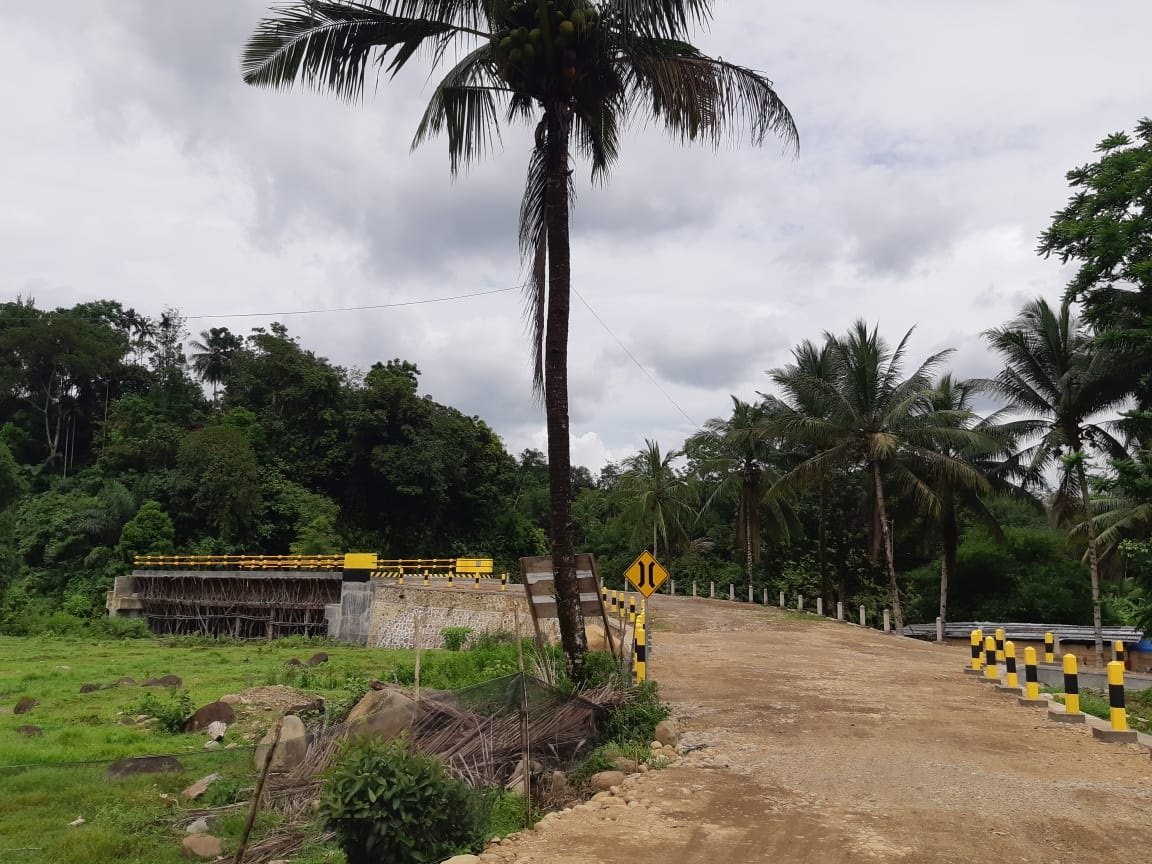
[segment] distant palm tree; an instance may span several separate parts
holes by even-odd
[[[242,346],[241,340],[226,328],[213,328],[200,332],[200,341],[194,340],[189,344],[193,351],[191,359],[193,368],[198,377],[212,386],[212,400],[216,402],[219,385],[226,381],[230,370],[232,357]]]
[[[703,431],[695,436],[702,450],[711,454],[699,467],[701,473],[718,481],[705,502],[705,509],[715,500],[733,500],[737,501],[736,524],[736,546],[743,551],[747,579],[752,582],[754,564],[760,560],[762,552],[761,515],[767,508],[786,536],[794,518],[782,500],[768,501],[767,492],[778,475],[779,451],[772,423],[772,412],[765,402],[747,403],[733,396],[733,413],[728,419],[714,418],[706,422]]]
[[[687,482],[675,469],[671,463],[681,454],[674,450],[662,454],[658,443],[646,439],[644,449],[626,462],[626,469],[617,487],[617,492],[623,503],[625,513],[636,526],[644,526],[645,532],[650,526],[653,556],[659,556],[659,539],[663,539],[666,548],[670,547],[671,539],[684,533],[683,520],[691,512]]]
[[[522,121],[534,127],[534,143],[520,215],[520,247],[529,271],[527,314],[532,336],[534,385],[543,396],[547,423],[551,537],[560,630],[570,670],[579,677],[586,645],[576,577],[571,509],[567,348],[571,286],[570,230],[572,148],[589,160],[594,178],[603,179],[618,157],[622,129],[631,118],[652,119],[681,141],[700,140],[716,145],[735,132],[746,133],[757,146],[777,134],[791,144],[798,139],[791,115],[764,74],[704,54],[687,41],[694,27],[711,19],[711,0],[374,0],[311,0],[275,9],[250,38],[242,62],[245,81],[258,86],[287,87],[299,81],[350,100],[361,96],[365,82],[383,71],[394,75],[421,52],[437,66],[448,57],[460,58],[437,85],[415,134],[414,145],[445,131],[452,173],[485,153],[500,135],[500,126]]]
[[[1071,524],[1077,516],[1085,524],[1090,572],[1097,663],[1103,662],[1098,540],[1093,520],[1086,465],[1088,446],[1115,458],[1124,458],[1125,449],[1097,418],[1124,400],[1115,385],[1114,357],[1108,349],[1094,342],[1071,312],[1066,299],[1056,311],[1042,298],[1031,302],[1006,326],[989,330],[984,335],[1003,360],[1006,368],[988,385],[1011,402],[1011,408],[1030,417],[1013,424],[1022,441],[1033,442],[1017,456],[1031,485],[1043,485],[1045,470],[1058,466],[1060,479],[1052,503],[1052,511],[1059,523]]]
[[[903,629],[903,614],[896,574],[894,544],[887,504],[890,490],[902,492],[921,513],[936,513],[940,502],[930,480],[933,475],[978,488],[987,484],[970,463],[938,451],[941,440],[961,446],[978,436],[958,423],[960,412],[935,410],[929,397],[933,371],[950,351],[933,354],[908,377],[903,377],[903,362],[911,329],[894,350],[863,321],[857,321],[843,338],[826,334],[831,376],[781,370],[772,373],[775,381],[783,377],[804,406],[814,406],[817,416],[797,411],[781,416],[777,427],[798,445],[816,452],[780,478],[775,488],[784,491],[793,488],[818,485],[831,470],[863,466],[871,476],[869,496],[874,516],[874,544],[878,539],[885,558],[897,633]]]

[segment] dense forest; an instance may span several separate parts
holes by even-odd
[[[1076,194],[1041,239],[1041,252],[1079,265],[1063,303],[1036,300],[982,336],[1003,367],[992,380],[965,380],[948,369],[949,351],[917,361],[911,332],[895,342],[866,322],[795,345],[789,362],[767,373],[762,392],[732,396],[732,410],[670,449],[653,442],[621,464],[572,471],[572,511],[578,549],[598,554],[602,574],[614,581],[640,548],[652,548],[680,581],[762,587],[893,610],[898,620],[1018,619],[1073,623],[1148,623],[1152,601],[1152,268],[1152,233],[1141,205],[1152,185],[1152,122],[1144,121],[1135,140],[1120,135],[1103,142],[1099,161],[1068,175]],[[19,298],[0,306],[0,629],[14,633],[101,616],[104,593],[136,554],[153,552],[281,554],[373,550],[389,557],[486,555],[513,573],[518,556],[548,552],[548,464],[538,450],[511,455],[487,423],[420,394],[420,370],[401,359],[375,363],[365,372],[339,368],[302,345],[279,323],[241,335],[220,327],[193,335],[176,309],[151,319],[110,299],[50,310]]]

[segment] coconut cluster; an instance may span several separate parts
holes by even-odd
[[[492,37],[494,57],[502,77],[517,89],[533,93],[544,93],[549,82],[557,80],[570,85],[592,61],[596,36],[599,31],[600,19],[597,10],[588,3],[570,0],[524,0],[509,7],[502,27]]]

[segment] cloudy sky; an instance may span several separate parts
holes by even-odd
[[[706,51],[767,72],[796,117],[802,140],[798,159],[771,146],[682,150],[651,128],[633,128],[608,187],[592,186],[582,165],[573,224],[574,285],[615,337],[576,299],[572,313],[571,380],[574,460],[593,467],[636,451],[647,437],[676,447],[698,422],[727,413],[730,393],[750,399],[797,341],[866,318],[895,340],[914,324],[913,358],[954,346],[954,371],[965,377],[996,371],[978,335],[1036,295],[1058,298],[1067,273],[1035,255],[1036,237],[1067,197],[1065,171],[1090,159],[1096,141],[1152,112],[1147,41],[1152,15],[1148,0],[963,0],[731,0],[717,3],[715,23],[697,41]],[[192,331],[224,325],[240,332],[279,319],[318,353],[351,368],[398,356],[418,363],[427,393],[490,422],[513,451],[543,444],[543,416],[531,397],[520,293],[511,290],[454,302],[369,311],[303,315],[266,314],[437,298],[509,288],[520,282],[514,223],[530,141],[528,130],[513,129],[495,156],[452,181],[442,140],[410,154],[409,142],[430,88],[426,67],[385,83],[357,107],[309,92],[274,93],[245,87],[238,72],[240,48],[267,5],[265,0],[5,0],[0,42],[0,281],[6,296],[31,295],[44,307],[111,297],[151,315],[170,305],[187,314]],[[659,385],[632,362],[618,338]]]

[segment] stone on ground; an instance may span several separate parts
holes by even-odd
[[[212,773],[200,779],[185,789],[180,796],[188,800],[195,800],[202,796],[207,790],[210,785],[219,779],[220,775],[216,773]]]
[[[287,772],[299,766],[306,758],[309,744],[306,728],[301,720],[294,715],[286,715],[283,720],[279,741],[272,756],[270,772]],[[272,744],[276,737],[276,729],[274,725],[261,740],[255,751],[255,765],[257,770],[263,770]]]
[[[625,778],[624,772],[619,771],[604,771],[593,775],[590,779],[590,783],[592,787],[600,791],[606,791],[621,784]]]
[[[315,667],[328,662],[329,656],[324,652],[317,652],[305,662],[308,667]]]
[[[236,717],[234,709],[230,704],[219,701],[215,701],[200,708],[191,715],[185,723],[185,732],[192,732],[201,731],[209,728],[211,724],[219,722],[226,724],[234,723]]]
[[[228,727],[227,723],[223,721],[212,721],[207,728],[208,737],[213,740],[219,741],[223,739],[227,731]]]
[[[675,747],[679,742],[679,731],[677,725],[674,720],[667,719],[657,724],[654,737],[661,745],[666,746]]]
[[[418,706],[409,696],[397,690],[389,689],[380,691],[371,691],[364,696],[351,711],[346,720],[346,726],[351,734],[368,734],[385,740],[393,738],[410,729],[415,721],[418,713]]]
[[[182,848],[184,856],[193,859],[210,860],[222,855],[222,844],[220,839],[207,834],[192,834],[185,837],[182,842]]]
[[[113,778],[129,777],[139,774],[177,772],[183,770],[183,765],[175,758],[168,756],[145,756],[125,758],[111,763],[106,770],[106,776]]]
[[[149,687],[182,687],[182,678],[171,674],[149,679],[144,682],[142,686]]]

